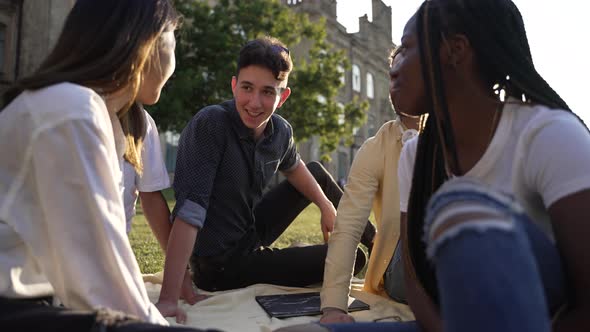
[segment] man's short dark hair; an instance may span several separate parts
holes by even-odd
[[[249,66],[256,65],[266,68],[273,72],[276,79],[281,81],[286,80],[293,67],[292,60],[290,56],[289,49],[280,41],[273,37],[267,36],[247,42],[240,51],[238,60],[237,69],[238,76],[241,69]]]

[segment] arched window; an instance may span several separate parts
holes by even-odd
[[[361,77],[360,68],[358,65],[354,64],[353,63],[352,70],[352,87],[354,91],[359,92],[361,91]]]
[[[366,92],[367,98],[372,99],[374,98],[374,83],[373,76],[371,73],[367,73],[366,78]]]

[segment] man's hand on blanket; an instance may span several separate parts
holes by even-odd
[[[323,314],[320,320],[321,325],[322,324],[347,323],[353,323],[355,322],[354,318],[347,313],[342,310],[335,308],[323,308]]]
[[[176,322],[180,324],[186,324],[187,315],[185,311],[179,307],[177,303],[168,302],[164,301],[160,301],[155,304],[156,307],[164,317],[176,317]]]

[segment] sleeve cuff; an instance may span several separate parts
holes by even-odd
[[[300,163],[301,158],[299,154],[298,152],[295,158],[295,161],[288,167],[284,169],[278,169],[282,172],[288,173],[289,172],[295,169]]]
[[[183,221],[200,229],[204,226],[204,223],[206,215],[207,210],[200,205],[192,201],[187,199],[182,204],[182,205],[176,214],[176,217],[181,218]]]
[[[170,182],[169,180],[167,181],[163,181],[159,183],[148,185],[138,185],[138,191],[143,192],[151,192],[160,191],[166,189],[170,187]]]

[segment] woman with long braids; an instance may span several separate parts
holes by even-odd
[[[521,15],[511,0],[426,0],[406,25],[402,39],[398,71],[392,75],[395,101],[408,114],[429,114],[428,119],[418,138],[408,142],[402,151],[399,167],[401,225],[405,249],[406,295],[418,323],[393,323],[326,326],[333,331],[439,331],[453,332],[474,331],[590,331],[590,265],[586,257],[590,249],[590,135],[586,127],[535,69]]]
[[[418,70],[425,88],[419,90],[424,104],[409,100],[417,111],[426,110],[430,116],[418,140],[408,144],[400,160],[400,207],[405,235],[407,280],[414,287],[408,291],[410,304],[420,325],[427,331],[590,331],[590,266],[584,258],[590,247],[586,239],[590,232],[590,173],[590,136],[586,127],[534,68],[522,17],[511,0],[439,0],[425,2],[406,27],[402,44],[407,61],[406,70]],[[406,98],[403,82],[411,72],[399,69],[400,99]]]

